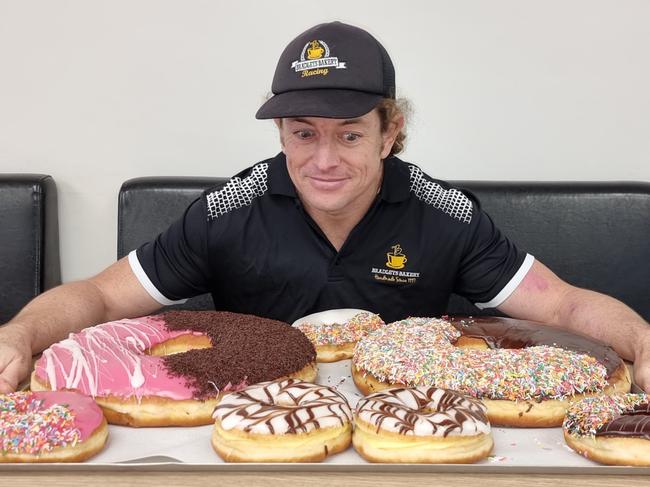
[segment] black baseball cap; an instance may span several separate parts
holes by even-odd
[[[300,117],[352,118],[367,114],[384,98],[395,98],[395,73],[393,63],[383,46],[371,35],[363,29],[339,22],[331,22],[317,25],[302,33],[285,48],[278,62],[272,84],[273,96],[263,104],[256,114],[257,119]]]

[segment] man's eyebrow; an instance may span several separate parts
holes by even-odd
[[[354,118],[352,119],[347,119],[343,121],[340,125],[344,126],[347,125],[358,124],[362,124],[363,122],[364,121],[360,118]]]
[[[363,124],[363,119],[359,117],[355,118],[342,120],[340,123],[341,126],[356,124]],[[298,118],[289,118],[288,120],[295,122],[303,123],[309,125],[313,125],[310,121],[304,118],[296,117]]]
[[[305,124],[312,125],[309,121],[303,118],[289,118],[290,121],[303,123]]]

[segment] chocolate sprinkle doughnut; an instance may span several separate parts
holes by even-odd
[[[236,384],[244,382],[251,384],[271,380],[291,374],[316,361],[316,353],[313,345],[303,333],[287,324],[280,321],[250,315],[227,312],[203,311],[188,312],[180,311],[169,311],[161,315],[168,330],[190,330],[202,333],[208,336],[212,344],[211,348],[191,350],[183,353],[166,356],[164,360],[171,374],[186,378],[188,386],[194,389],[196,398],[200,399],[214,395],[215,389],[222,390],[229,384]]]

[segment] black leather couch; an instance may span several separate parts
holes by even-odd
[[[59,237],[58,230],[57,193],[55,182],[51,176],[39,174],[0,174],[0,324],[9,320],[31,299],[42,292],[60,283]]]
[[[454,185],[468,190],[478,196],[483,206],[505,233],[524,249],[551,268],[561,277],[572,284],[606,293],[620,299],[650,321],[650,182],[514,182],[492,181],[453,181]],[[122,257],[142,243],[154,237],[183,212],[184,208],[206,188],[226,182],[224,178],[151,177],[132,179],[124,183],[119,193],[118,242],[118,257]],[[449,314],[492,314],[492,310],[481,311],[460,296],[452,296],[448,310]],[[212,306],[208,295],[188,301],[183,307],[192,309],[206,309]]]

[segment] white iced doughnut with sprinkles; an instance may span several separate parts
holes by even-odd
[[[568,445],[586,458],[602,463],[612,465],[650,466],[650,397],[646,394],[617,394],[612,396],[590,397],[574,403],[569,407],[563,424],[564,436]]]
[[[588,395],[630,391],[630,378],[624,363],[610,348],[592,340],[536,323],[498,318],[452,323],[446,320],[430,318],[409,318],[386,326],[362,339],[355,348],[352,371],[355,384],[365,394],[397,386],[434,386],[457,391],[483,401],[488,409],[488,416],[492,424],[529,427],[544,427],[561,426],[568,403]]]
[[[98,405],[89,397],[74,392],[60,391],[55,392],[18,392],[0,395],[0,462],[22,463],[33,462],[79,462],[90,458],[102,449],[108,436],[107,423]]]
[[[379,315],[366,311],[358,312],[348,319],[329,321],[327,317],[339,311],[348,311],[346,310],[332,310],[315,314],[297,321],[294,325],[308,337],[315,347],[317,354],[317,362],[333,362],[352,358],[355,344],[369,333],[386,325]]]
[[[212,438],[213,448],[223,460],[230,462],[320,462],[328,456],[346,449],[350,445],[352,429],[352,415],[346,398],[332,388],[293,379],[286,379],[257,384],[240,391],[227,394],[216,407],[213,415],[215,422]]]
[[[359,401],[354,414],[355,425],[353,444],[358,453],[367,460],[375,462],[406,463],[468,463],[475,462],[487,456],[493,448],[491,430],[484,405],[479,401],[448,390],[432,387],[395,388],[372,394]]]

